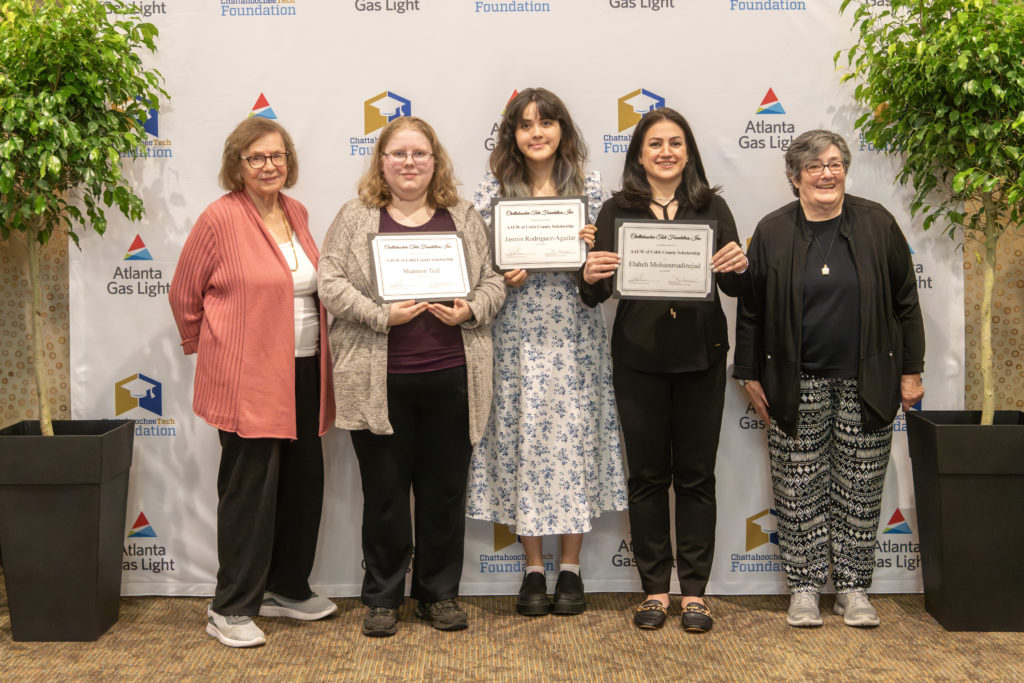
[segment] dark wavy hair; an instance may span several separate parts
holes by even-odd
[[[636,125],[627,151],[622,177],[622,188],[615,196],[624,207],[646,211],[652,200],[652,195],[645,171],[640,162],[645,136],[651,126],[662,121],[669,121],[679,126],[683,131],[687,157],[680,184],[675,191],[675,196],[681,207],[705,208],[714,196],[720,192],[720,186],[710,187],[692,130],[684,117],[673,109],[665,107],[647,112]]]
[[[553,173],[553,178],[559,195],[582,195],[585,190],[585,172],[584,167],[587,157],[587,148],[580,130],[573,121],[565,105],[558,96],[544,88],[527,88],[518,93],[508,104],[498,130],[498,138],[490,157],[490,169],[498,181],[500,195],[512,197],[530,196],[530,182],[525,159],[518,146],[515,135],[527,107],[532,103],[536,103],[539,118],[556,120],[560,126],[561,138],[557,149]]]

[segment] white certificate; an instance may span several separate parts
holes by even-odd
[[[616,219],[616,241],[620,264],[614,279],[615,297],[630,299],[712,300],[714,296],[714,274],[710,266],[711,257],[714,252],[716,221],[672,221]]]
[[[413,300],[420,301],[445,301],[467,297],[470,291],[469,277],[461,232],[412,232],[408,233],[378,233],[369,236],[375,286],[376,299],[381,302]]]
[[[574,271],[579,269],[586,260],[586,242],[578,236],[587,223],[586,201],[584,197],[542,197],[544,198],[500,199],[492,200],[492,217],[495,239],[495,266],[500,271],[523,269],[534,271]]]

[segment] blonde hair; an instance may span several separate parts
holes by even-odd
[[[434,130],[426,121],[417,117],[400,117],[389,123],[382,131],[375,145],[369,167],[358,182],[358,194],[363,203],[371,207],[382,207],[388,205],[392,198],[391,190],[383,176],[383,151],[395,134],[403,130],[410,129],[420,133],[426,137],[431,147],[434,163],[434,171],[427,189],[427,203],[434,208],[449,208],[455,206],[458,201],[455,179],[450,159],[440,143]]]

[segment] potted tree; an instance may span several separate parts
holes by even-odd
[[[33,342],[33,359],[40,418],[0,429],[0,542],[3,552],[14,640],[95,640],[117,619],[120,600],[121,546],[134,432],[132,421],[51,420],[43,351],[39,251],[55,234],[67,234],[77,243],[80,225],[102,234],[106,227],[105,208],[114,207],[132,221],[141,217],[144,206],[122,174],[121,161],[143,142],[146,111],[159,105],[161,75],[144,67],[139,52],[155,50],[156,27],[139,21],[137,9],[118,0],[3,0],[0,11],[0,239],[25,241],[32,301],[26,303]]]
[[[856,83],[855,98],[868,110],[854,124],[871,144],[898,156],[903,163],[896,179],[913,185],[912,214],[922,214],[925,229],[938,224],[953,237],[978,246],[976,257],[984,275],[981,336],[983,403],[981,411],[915,411],[907,416],[921,546],[926,608],[945,628],[961,630],[1024,630],[1024,588],[1017,571],[1024,559],[1024,495],[1024,412],[995,410],[992,343],[992,307],[999,237],[1019,229],[1024,209],[1024,4],[1002,0],[890,0],[885,8],[844,0],[841,11],[854,4],[853,20],[859,41],[845,53],[848,71],[842,78]],[[837,66],[845,51],[840,50],[834,57]]]

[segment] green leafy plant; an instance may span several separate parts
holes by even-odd
[[[43,363],[42,318],[44,314],[39,278],[39,249],[57,232],[66,232],[78,244],[77,226],[87,226],[102,235],[108,225],[103,208],[115,206],[126,218],[137,220],[143,215],[143,203],[122,174],[122,158],[134,155],[145,138],[143,123],[150,108],[156,109],[163,94],[160,72],[144,68],[140,51],[155,51],[156,27],[138,20],[138,9],[120,0],[0,0],[0,235],[5,241],[15,233],[23,233],[28,253],[34,369],[38,395],[41,433],[52,434],[51,413],[46,399],[48,382]]]
[[[984,273],[981,340],[983,389],[982,424],[992,424],[995,405],[992,346],[992,306],[999,236],[1018,228],[1024,213],[1024,181],[1022,175],[1024,140],[1024,5],[1018,0],[893,0],[880,10],[866,2],[843,0],[840,12],[854,4],[853,21],[860,40],[845,53],[848,70],[841,80],[856,82],[855,97],[868,111],[854,124],[873,147],[899,156],[903,163],[896,180],[913,185],[912,214],[923,214],[925,230],[939,220],[951,237],[970,236],[984,249],[976,255]],[[837,66],[845,51],[839,51],[833,59]]]

